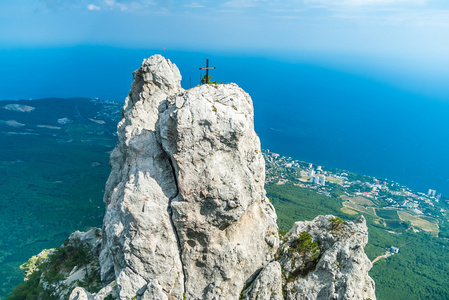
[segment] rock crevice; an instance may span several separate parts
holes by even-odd
[[[176,194],[172,197],[169,199],[168,208],[168,213],[170,217],[170,221],[173,231],[175,235],[178,247],[179,254],[179,258],[181,262],[181,266],[183,275],[183,284],[182,288],[183,296],[185,293],[185,288],[186,284],[185,280],[186,276],[182,257],[182,250],[180,238],[175,225],[173,221],[173,216],[172,201],[178,197],[179,193],[178,182],[176,172],[171,158],[170,157],[169,161],[171,169],[173,173],[173,176],[175,180],[176,190]]]

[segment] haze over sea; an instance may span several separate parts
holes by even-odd
[[[217,69],[211,71],[212,80],[236,83],[251,95],[254,103],[256,130],[261,139],[263,148],[304,161],[372,176],[391,179],[418,191],[425,192],[429,189],[436,189],[438,193],[449,195],[449,90],[441,88],[424,74],[409,77],[408,70],[396,70],[393,62],[390,69],[377,68],[378,61],[367,61],[362,57],[319,57],[303,53],[277,55],[214,52],[208,53],[171,51],[167,49],[165,56],[171,59],[179,68],[183,77],[182,86],[186,88],[197,85],[202,74],[197,68],[204,67],[206,56]],[[139,67],[142,59],[156,53],[164,54],[164,50],[134,50],[108,47],[81,46],[75,47],[44,49],[2,50],[0,57],[2,87],[0,91],[0,99],[21,99],[53,97],[97,97],[110,100],[123,101],[128,93],[132,79],[131,72]]]

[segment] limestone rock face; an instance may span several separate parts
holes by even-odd
[[[86,292],[83,288],[79,287],[76,287],[71,293],[69,297],[70,300],[94,300],[94,298],[90,293]]]
[[[181,76],[177,68],[169,60],[157,55],[143,61],[141,68],[133,73],[134,81],[125,103],[118,129],[118,144],[111,154],[111,173],[106,185],[105,194],[106,211],[102,232],[75,233],[72,238],[94,249],[101,248],[99,259],[103,288],[97,293],[90,293],[82,288],[73,289],[70,299],[86,299],[101,300],[114,295],[121,299],[180,299],[243,299],[260,300],[302,299],[306,300],[335,299],[375,299],[373,280],[367,274],[372,265],[363,250],[368,238],[366,223],[363,217],[353,222],[345,222],[332,216],[320,216],[309,222],[296,222],[280,245],[275,210],[266,197],[264,188],[265,170],[259,139],[255,133],[252,101],[248,94],[234,84],[218,85],[203,85],[184,91],[180,85]]]
[[[265,267],[248,287],[242,291],[242,300],[257,300],[261,299],[272,300],[283,300],[283,281],[281,267],[278,261],[274,261]]]
[[[178,186],[178,195],[172,200],[173,219],[179,238],[184,269],[187,299],[200,299],[237,298],[245,283],[254,273],[273,259],[278,245],[276,219],[274,208],[265,196],[264,183],[264,161],[261,153],[259,140],[253,129],[253,109],[250,97],[234,84],[213,86],[204,85],[168,99],[167,108],[161,115],[158,130],[163,148],[170,156],[176,175]]]
[[[371,262],[364,252],[364,248],[368,241],[368,231],[363,216],[353,222],[344,222],[333,216],[319,216],[312,221],[296,222],[292,228],[286,235],[284,241],[279,249],[278,260],[282,267],[285,280],[284,291],[287,299],[321,300],[330,299],[376,299],[374,281],[367,275],[372,266]]]
[[[133,73],[134,80],[129,95],[126,99],[122,114],[123,118],[118,126],[118,144],[111,154],[110,162],[112,170],[106,185],[104,200],[107,205],[103,228],[103,245],[100,259],[102,267],[102,279],[105,283],[116,279],[120,298],[131,299],[153,279],[158,279],[158,283],[168,294],[181,299],[184,291],[184,279],[178,241],[171,217],[170,201],[178,194],[176,181],[168,156],[162,148],[156,135],[156,124],[159,118],[159,110],[166,106],[165,101],[168,96],[182,91],[180,84],[181,76],[176,66],[160,56],[154,56],[143,61],[141,68]]]
[[[258,138],[254,131],[252,102],[248,94],[235,85],[205,85],[185,91],[180,87],[181,76],[176,66],[160,56],[154,56],[144,61],[140,69],[134,72],[134,81],[124,107],[122,120],[118,126],[119,143],[111,155],[111,173],[106,185],[104,200],[107,206],[103,229],[103,240],[100,258],[103,283],[107,284],[115,279],[120,299],[130,299],[137,296],[143,299],[238,299],[241,290],[256,276],[257,272],[273,260],[278,246],[276,215],[273,207],[266,197],[264,187],[264,163]]]

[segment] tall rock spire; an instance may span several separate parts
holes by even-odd
[[[116,279],[117,287],[121,298],[130,299],[138,293],[143,293],[149,287],[181,299],[184,291],[184,277],[180,258],[178,238],[172,222],[169,203],[178,192],[176,180],[171,167],[169,157],[160,145],[156,130],[156,125],[159,119],[159,110],[164,107],[168,96],[182,91],[180,84],[181,76],[177,67],[161,56],[154,56],[143,61],[141,68],[133,73],[134,80],[124,106],[122,119],[118,126],[118,144],[111,154],[110,162],[112,170],[106,185],[104,200],[106,204],[106,211],[103,228],[103,241],[100,259],[102,270],[102,281],[107,282]]]
[[[277,300],[288,299],[319,300],[340,299],[355,300],[368,299],[375,300],[374,281],[367,275],[372,265],[364,251],[369,236],[363,216],[351,223],[332,216],[318,216],[312,221],[296,222],[280,245],[275,210],[266,197],[264,188],[265,172],[259,139],[254,130],[252,98],[235,84],[217,85],[206,84],[184,91],[180,85],[181,77],[177,68],[163,57],[156,55],[144,61],[140,69],[134,72],[134,81],[124,106],[123,117],[118,126],[119,143],[111,154],[111,173],[106,185],[104,200],[106,207],[99,260],[104,288],[95,295],[79,287],[71,291],[70,300],[90,299],[101,300],[112,295],[125,299],[170,299]],[[76,244],[85,244],[93,238],[91,232],[72,234]],[[92,256],[98,257],[97,242]]]
[[[105,283],[115,278],[120,298],[130,299],[136,295],[157,299],[174,297],[180,299],[237,299],[243,287],[256,276],[258,271],[274,259],[278,244],[276,213],[265,195],[264,184],[265,171],[259,140],[254,130],[252,102],[248,94],[234,84],[220,85],[205,85],[185,91],[180,87],[180,75],[176,66],[160,56],[154,56],[144,61],[140,69],[134,72],[134,81],[124,107],[123,118],[118,127],[119,143],[111,155],[111,174],[108,180],[104,199],[107,206],[103,229],[103,246],[101,254],[102,278]]]

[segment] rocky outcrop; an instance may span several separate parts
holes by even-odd
[[[116,294],[115,288],[111,286],[102,288],[100,277],[99,255],[101,244],[101,229],[97,228],[93,228],[86,232],[81,232],[77,231],[71,234],[69,238],[59,247],[45,250],[29,259],[29,261],[21,266],[26,275],[25,282],[16,289],[10,296],[11,299],[82,299],[89,297],[88,299],[97,300],[103,299],[107,296]],[[96,293],[95,297],[86,290]]]
[[[273,261],[264,268],[258,275],[253,282],[246,287],[241,293],[240,299],[251,300],[265,299],[268,300],[283,300],[283,279],[281,266],[278,261]]]
[[[169,204],[178,193],[176,182],[169,157],[161,147],[156,134],[156,126],[159,116],[159,109],[165,106],[167,96],[181,92],[180,82],[181,77],[177,68],[168,61],[159,56],[144,61],[141,68],[133,73],[134,80],[122,113],[123,118],[118,126],[118,144],[111,155],[110,163],[112,170],[106,185],[104,200],[107,205],[103,229],[103,244],[100,260],[102,268],[102,279],[105,284],[116,279],[120,297],[130,299],[153,280],[157,279],[159,284],[171,295],[177,298],[182,298],[184,290],[184,277],[179,249],[178,239],[171,217],[172,212]]]
[[[367,275],[372,266],[371,262],[366,255],[363,250],[368,241],[368,233],[365,220],[363,216],[353,222],[344,222],[339,218],[330,215],[328,216],[319,216],[312,221],[296,222],[292,228],[285,236],[279,248],[276,261],[271,263],[262,270],[259,275],[242,293],[242,299],[285,299],[308,300],[347,299],[376,299],[374,292],[375,288],[374,281]]]
[[[339,218],[332,216],[319,216],[312,221],[296,222],[284,238],[284,241],[278,252],[278,260],[282,267],[285,283],[283,289],[287,299],[375,299],[374,282],[367,274],[372,265],[365,253],[364,248],[368,241],[368,230],[363,216],[353,222],[344,222]]]
[[[106,185],[105,200],[107,207],[103,231],[103,246],[101,255],[102,277],[105,284],[116,278],[119,297],[127,300],[140,294],[143,298],[161,297],[184,299],[238,299],[241,290],[263,267],[273,260],[278,246],[276,215],[273,207],[265,196],[264,183],[264,163],[258,138],[254,131],[252,102],[248,94],[235,85],[204,85],[184,92],[180,86],[181,75],[175,66],[160,56],[154,56],[143,62],[142,67],[134,73],[134,81],[124,107],[123,118],[118,127],[119,143],[111,155],[111,174]]]
[[[169,155],[172,162],[178,185],[178,195],[172,200],[173,220],[179,239],[185,278],[185,298],[196,299],[238,298],[240,292],[247,281],[251,279],[255,272],[272,260],[278,245],[276,215],[273,207],[265,196],[264,183],[264,163],[260,148],[260,142],[254,131],[252,103],[250,97],[234,84],[214,86],[205,85],[188,91],[184,94],[169,98],[167,110],[162,113],[158,127],[163,148]]]
[[[184,91],[180,85],[181,75],[174,64],[157,55],[143,61],[141,68],[133,73],[134,81],[125,103],[118,129],[118,144],[111,155],[111,174],[106,184],[105,195],[106,210],[102,232],[76,233],[70,237],[81,251],[87,246],[96,251],[83,253],[96,253],[91,258],[98,262],[101,270],[102,289],[96,293],[87,285],[73,289],[69,299],[157,299],[348,299],[375,299],[374,283],[368,275],[371,264],[363,250],[368,238],[365,221],[362,217],[354,222],[345,222],[333,216],[320,216],[310,222],[296,222],[280,243],[274,208],[266,197],[264,188],[265,170],[259,140],[254,130],[252,98],[235,84],[203,85]],[[85,267],[86,273],[92,274],[93,267]],[[69,277],[78,271],[74,267]]]

